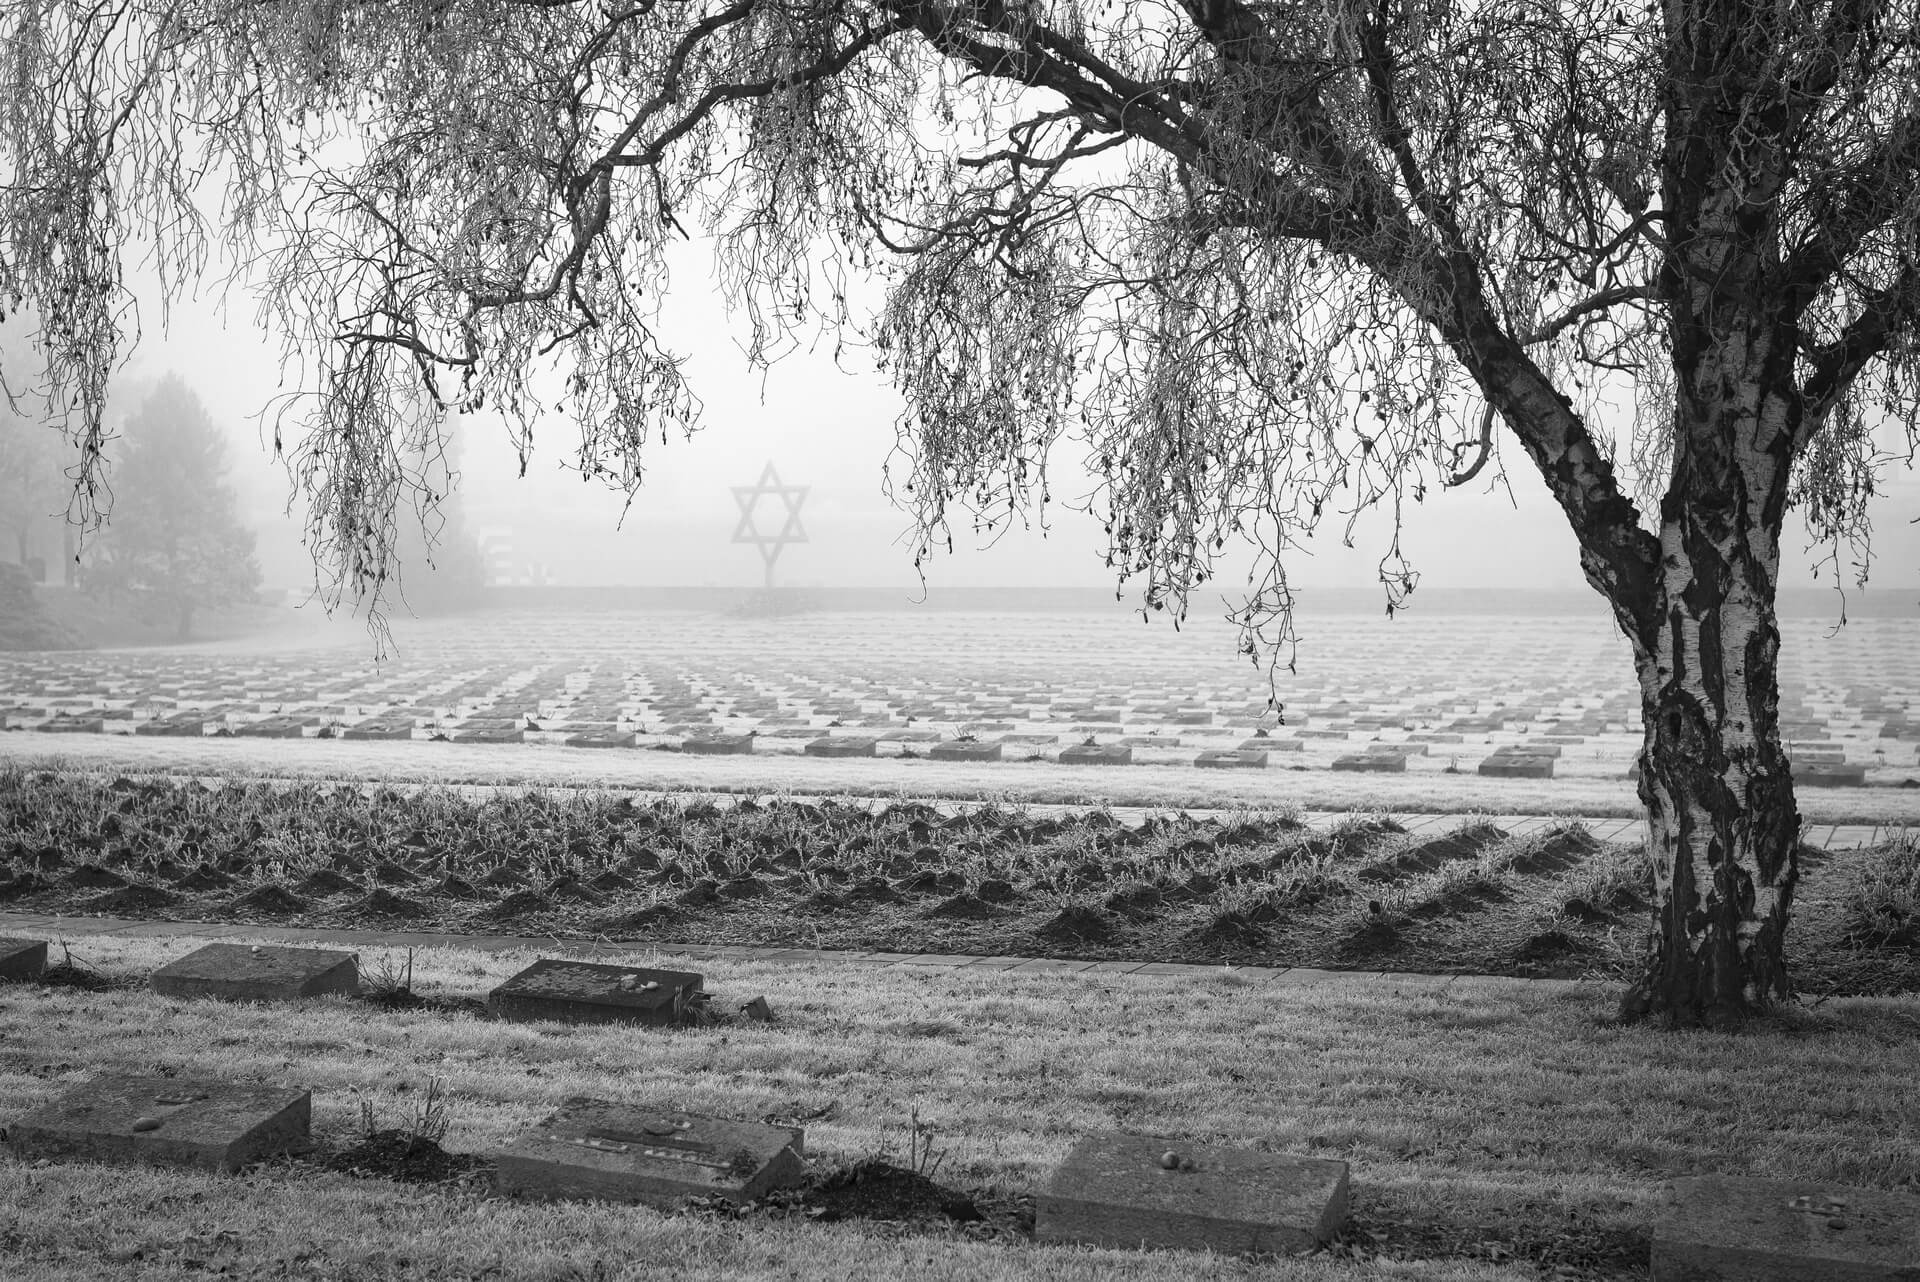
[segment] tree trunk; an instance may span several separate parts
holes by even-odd
[[[1777,539],[1742,522],[1729,522],[1670,499],[1663,517],[1662,610],[1652,613],[1651,635],[1632,636],[1645,725],[1638,791],[1648,814],[1648,847],[1655,872],[1655,921],[1646,971],[1622,999],[1622,1018],[1662,1017],[1671,1024],[1728,1027],[1791,992],[1783,945],[1795,886],[1800,820],[1778,723]]]
[[[194,606],[190,603],[177,604],[177,640],[181,642],[189,641],[192,636],[192,623],[194,611]]]

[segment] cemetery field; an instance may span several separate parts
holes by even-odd
[[[607,791],[399,789],[373,785],[121,778],[0,766],[0,905],[17,912],[686,944],[1301,967],[1400,973],[1619,978],[1634,967],[1649,911],[1650,873],[1640,844],[1602,842],[1575,821],[1512,835],[1485,817],[1409,833],[1391,816],[1356,814],[1325,832],[1303,826],[1294,811],[1245,811],[1204,818],[1165,814],[1124,822],[1102,808],[1054,815],[994,804],[947,814],[923,803],[772,799],[724,805],[692,797],[642,799]],[[1804,875],[1794,915],[1794,978],[1807,997],[1920,992],[1920,842],[1904,835],[1864,847],[1802,848]]]
[[[1235,654],[1233,631],[1217,619],[1146,628],[1128,614],[817,613],[770,619],[708,613],[580,611],[548,615],[522,611],[400,624],[397,651],[380,664],[357,623],[314,619],[291,636],[157,649],[0,655],[0,758],[20,761],[68,760],[91,768],[447,782],[588,784],[622,788],[910,795],[1055,802],[1633,816],[1639,805],[1628,774],[1641,745],[1638,702],[1626,645],[1602,617],[1303,617],[1297,671],[1268,675]],[[1781,723],[1810,821],[1883,823],[1920,818],[1920,619],[1862,618],[1833,635],[1830,619],[1783,620]]]
[[[428,948],[413,955],[411,1004],[376,982],[402,955],[374,950],[361,957],[370,995],[251,1005],[156,996],[145,978],[197,940],[86,939],[48,984],[0,984],[0,1098],[25,1112],[99,1070],[293,1084],[312,1090],[314,1151],[226,1175],[0,1159],[1,1252],[10,1278],[262,1276],[322,1278],[934,1278],[1603,1279],[1645,1277],[1649,1223],[1666,1178],[1704,1171],[1891,1188],[1920,1184],[1920,1084],[1909,1059],[1920,1016],[1915,999],[1843,999],[1785,1012],[1742,1035],[1672,1034],[1610,1023],[1611,993],[1593,984],[1257,984],[1227,969],[1206,978],[881,969],[850,963],[704,962],[709,992],[766,996],[777,1019],[664,1029],[493,1022],[478,1001],[532,956]],[[1033,1193],[1078,1135],[1113,1129],[1341,1159],[1351,1164],[1352,1216],[1331,1251],[1266,1262],[1040,1246],[1030,1242]],[[674,1215],[609,1203],[524,1204],[490,1197],[492,1154],[573,1094],[804,1125],[817,1188],[746,1210],[719,1206]],[[430,1093],[446,1129],[436,1145],[417,1145],[411,1183],[395,1153],[423,1119]],[[834,1187],[833,1174],[864,1163],[869,1182]],[[673,966],[673,956],[639,951],[630,963]],[[917,1163],[945,1193],[899,1174]]]

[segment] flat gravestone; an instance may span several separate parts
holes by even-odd
[[[1495,777],[1552,779],[1554,769],[1554,757],[1497,753],[1481,761],[1476,771],[1482,776]]]
[[[1407,769],[1406,755],[1398,753],[1369,752],[1361,754],[1350,754],[1336,758],[1332,764],[1333,771],[1358,772],[1404,773]]]
[[[1237,751],[1266,752],[1304,751],[1304,742],[1297,738],[1257,737],[1240,742]]]
[[[750,755],[753,751],[753,736],[746,734],[689,737],[683,740],[681,750],[685,753],[700,755]]]
[[[1346,1162],[1186,1144],[1162,1138],[1109,1134],[1084,1138],[1070,1151],[1037,1200],[1035,1238],[1039,1241],[1126,1248],[1205,1249],[1225,1253],[1307,1251],[1329,1240],[1344,1223],[1348,1204],[1348,1172]],[[1161,1159],[1170,1152],[1191,1161],[1191,1169],[1168,1169]]]
[[[936,760],[980,762],[1001,761],[1003,746],[999,741],[953,740],[933,744],[928,751],[929,758]]]
[[[318,724],[318,718],[299,715],[273,715],[236,727],[233,732],[236,737],[286,738],[302,738],[307,728]]]
[[[211,943],[154,971],[150,984],[154,992],[169,997],[214,997],[232,1000],[291,1000],[333,993],[354,994],[360,991],[356,955],[345,951],[281,946]]]
[[[1703,1176],[1674,1179],[1672,1197],[1655,1222],[1652,1247],[1653,1282],[1903,1282],[1920,1278],[1920,1196],[1902,1192],[1828,1186],[1813,1182]]]
[[[0,937],[0,980],[30,980],[38,977],[46,967],[47,943],[43,940]]]
[[[822,736],[805,744],[804,753],[810,756],[834,758],[871,757],[876,756],[877,739],[863,736]]]
[[[347,728],[342,732],[342,738],[349,740],[386,741],[409,740],[413,737],[414,723],[412,717],[376,717]]]
[[[566,746],[583,748],[614,749],[635,747],[636,733],[612,728],[598,728],[577,730],[568,734],[564,741]]]
[[[486,726],[480,727],[458,729],[452,736],[454,742],[465,743],[483,743],[502,744],[525,743],[525,728],[502,726]]]
[[[309,1137],[310,1092],[293,1088],[157,1077],[105,1075],[73,1087],[65,1095],[7,1126],[7,1140],[18,1158],[187,1166],[230,1172],[264,1157],[305,1148]]]
[[[695,994],[703,988],[702,974],[556,959],[540,959],[507,980],[488,995],[488,1009],[497,1018],[514,1022],[549,1020],[576,1023],[636,1023],[665,1026],[683,1019]]]
[[[146,722],[136,727],[134,733],[139,736],[200,737],[206,733],[207,718],[199,715],[177,715]]]
[[[1132,748],[1124,744],[1077,744],[1061,749],[1058,759],[1060,764],[1075,765],[1130,765],[1132,761]]]
[[[1267,765],[1267,754],[1266,750],[1254,751],[1228,750],[1210,750],[1199,753],[1194,761],[1195,767],[1218,769],[1264,769]]]
[[[803,1130],[576,1097],[498,1154],[496,1188],[507,1196],[541,1199],[597,1198],[673,1209],[691,1198],[720,1196],[737,1203],[756,1199],[773,1189],[797,1184],[805,1175]]]
[[[1793,779],[1797,785],[1828,787],[1863,787],[1866,783],[1866,767],[1862,765],[1852,765],[1817,763],[1804,765],[1795,759],[1792,768]]]

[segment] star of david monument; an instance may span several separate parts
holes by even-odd
[[[774,570],[780,554],[788,545],[807,542],[808,538],[800,519],[800,513],[810,487],[783,485],[773,464],[769,459],[755,485],[731,487],[741,513],[731,541],[758,545],[763,562],[765,591],[770,595],[774,586]],[[777,531],[769,533],[759,524],[762,500],[773,500],[768,519],[779,523]]]

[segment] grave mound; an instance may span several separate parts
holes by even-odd
[[[328,1155],[320,1162],[327,1170],[355,1176],[383,1178],[400,1183],[445,1183],[461,1179],[490,1166],[489,1160],[478,1155],[449,1153],[431,1138],[400,1129],[383,1129],[365,1135],[349,1148]]]
[[[876,1156],[832,1172],[807,1187],[798,1199],[820,1221],[859,1219],[898,1221],[921,1221],[976,1222],[984,1217],[973,1197],[935,1182],[923,1173],[903,1168]]]

